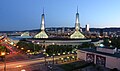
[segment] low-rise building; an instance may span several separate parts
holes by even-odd
[[[77,50],[77,58],[80,59],[90,62],[93,62],[95,64],[106,67],[111,69],[116,68],[119,70],[120,70],[120,52],[116,50],[119,50],[115,48],[103,48],[97,47],[96,49],[90,48],[86,48]]]

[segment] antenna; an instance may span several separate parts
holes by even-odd
[[[43,8],[43,15],[44,13],[44,6]]]
[[[78,5],[77,7],[77,14],[78,12]]]

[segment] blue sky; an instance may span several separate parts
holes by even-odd
[[[120,27],[120,0],[0,0],[0,31],[22,30],[39,29],[40,27],[41,20],[41,16],[44,6],[45,12],[45,23],[46,27],[73,27],[75,24],[75,19],[76,9],[78,5],[80,17],[80,26],[84,28],[86,24],[90,24],[90,27],[102,28],[105,27]]]

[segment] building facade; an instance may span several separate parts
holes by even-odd
[[[81,49],[77,50],[77,58],[80,59],[90,62],[93,62],[95,64],[106,67],[111,69],[116,68],[119,70],[120,70],[120,53],[115,53],[117,52],[113,49],[99,48],[95,49],[97,50],[93,49]]]

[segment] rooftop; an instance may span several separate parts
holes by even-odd
[[[90,52],[100,54],[113,57],[120,58],[120,53],[114,53],[114,54],[102,52],[98,51],[94,48],[80,48],[79,50]]]

